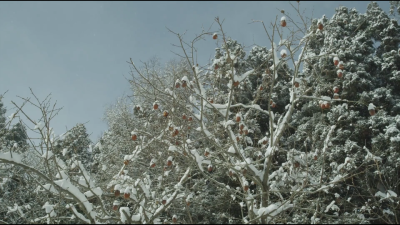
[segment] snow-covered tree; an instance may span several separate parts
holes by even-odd
[[[390,19],[375,3],[371,3],[365,15],[341,6],[331,20],[324,17],[310,21],[304,37],[297,38],[293,35],[298,27],[281,28],[277,22],[272,27],[278,35],[278,39],[267,31],[271,44],[271,49],[257,46],[252,49],[247,58],[242,46],[225,35],[221,26],[220,33],[212,35],[222,38],[221,47],[216,49],[215,57],[209,67],[201,67],[195,64],[188,44],[177,33],[187,65],[192,70],[173,77],[174,82],[159,84],[151,80],[163,80],[164,73],[152,73],[150,77],[132,63],[133,70],[137,73],[130,82],[134,84],[134,97],[148,94],[151,98],[134,100],[137,115],[142,113],[147,120],[141,123],[146,126],[155,123],[146,111],[151,110],[152,98],[163,106],[157,116],[161,117],[167,114],[165,122],[156,123],[159,129],[146,130],[147,134],[156,137],[181,118],[191,116],[195,129],[185,133],[191,144],[176,148],[184,150],[189,149],[188,159],[199,166],[193,170],[203,171],[206,164],[223,170],[238,182],[239,190],[227,186],[221,175],[210,180],[242,202],[247,208],[241,221],[264,222],[269,221],[314,222],[321,221],[366,222],[373,218],[385,222],[396,221],[396,203],[387,206],[380,197],[386,193],[389,202],[396,200],[398,191],[397,179],[385,183],[382,175],[377,179],[376,174],[381,174],[383,169],[395,176],[398,169],[392,162],[397,156],[396,127],[389,124],[394,124],[395,118],[380,121],[379,117],[390,118],[385,112],[385,108],[394,115],[398,101],[394,95],[397,90],[389,83],[396,78],[381,69],[391,68],[395,76],[397,69],[395,58],[399,53],[390,51],[398,48],[397,35],[397,22]],[[379,153],[392,142],[390,155],[388,159]],[[284,15],[285,25],[294,22],[288,15]],[[251,182],[256,186],[252,194],[247,191]],[[370,207],[374,207],[374,214],[363,215]],[[368,196],[368,201],[354,195]],[[139,124],[136,132],[144,132]],[[204,179],[208,178],[207,173],[202,172]],[[208,155],[205,163],[205,157],[198,159],[202,155]],[[198,38],[211,33],[204,32]],[[385,137],[379,130],[387,132]],[[375,125],[378,129],[373,135]],[[151,92],[146,88],[140,87],[151,87]]]
[[[400,122],[400,92],[397,87],[400,83],[399,24],[374,3],[370,3],[365,14],[340,6],[331,19],[324,17],[309,20],[301,14],[297,5],[298,20],[285,13],[268,27],[263,21],[258,21],[270,42],[270,46],[255,46],[246,54],[246,48],[224,32],[222,22],[216,17],[217,32],[204,31],[189,43],[182,35],[175,33],[180,47],[182,59],[173,61],[163,66],[154,58],[140,68],[130,59],[132,96],[123,97],[107,110],[105,116],[109,128],[94,146],[90,145],[84,125],[80,124],[61,136],[55,135],[50,122],[57,110],[49,108],[49,101],[34,103],[44,115],[40,120],[30,119],[20,105],[16,116],[26,116],[41,141],[31,146],[33,151],[19,152],[4,143],[0,153],[0,162],[7,167],[20,168],[32,182],[30,195],[38,198],[36,204],[9,199],[1,207],[6,208],[9,222],[140,223],[371,223],[398,223],[399,216]],[[215,54],[208,65],[198,65],[194,56],[196,42],[202,39],[219,42]]]
[[[68,162],[72,162],[76,160],[80,160],[87,169],[91,167],[92,160],[91,145],[90,147],[91,142],[87,133],[86,128],[84,124],[78,124],[67,132],[62,135],[62,137],[55,142],[56,149],[55,152],[62,155],[62,159]]]

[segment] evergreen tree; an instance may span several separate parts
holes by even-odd
[[[33,185],[33,181],[21,168],[0,162],[0,193],[2,204],[0,204],[0,218],[4,218],[7,223],[25,223],[27,222],[26,218],[18,214],[14,215],[9,215],[7,212],[7,206],[13,206],[16,204],[20,206],[28,206],[34,202],[34,197],[32,193],[34,189]],[[6,118],[5,116],[6,110],[1,100],[0,101],[0,153],[11,151],[17,153],[24,153],[28,150],[29,146],[27,142],[28,138],[26,132],[26,128],[19,122],[15,124],[9,129],[6,125]],[[26,213],[32,215],[30,213]]]
[[[0,150],[5,148],[6,142],[6,138],[5,136],[7,132],[6,126],[5,121],[6,123],[6,116],[5,118],[6,109],[1,99],[0,100]]]
[[[27,151],[29,146],[27,142],[28,137],[27,135],[25,126],[24,126],[19,122],[15,124],[14,124],[11,129],[7,132],[6,139],[7,144],[9,147],[13,147],[16,144],[18,146],[15,150],[15,151],[22,152]]]
[[[316,160],[315,168],[319,168],[329,164],[331,168],[325,167],[325,175],[333,178],[339,174],[349,172],[354,169],[352,179],[337,186],[331,199],[325,198],[327,206],[332,200],[345,199],[351,197],[352,201],[340,201],[339,207],[347,211],[355,208],[370,207],[374,208],[373,212],[379,217],[387,217],[380,222],[393,221],[395,215],[385,215],[384,210],[394,210],[396,206],[378,203],[380,197],[374,197],[375,192],[380,191],[386,194],[389,189],[399,194],[398,177],[399,171],[398,162],[394,159],[399,156],[398,140],[399,136],[397,111],[400,97],[395,82],[399,67],[399,31],[397,21],[391,20],[385,12],[378,7],[377,3],[369,3],[366,14],[359,14],[355,9],[349,10],[345,7],[339,7],[330,21],[325,18],[314,20],[310,30],[316,30],[316,38],[311,40],[307,53],[309,58],[304,66],[303,74],[309,76],[310,82],[305,88],[311,88],[315,91],[308,96],[339,98],[329,107],[317,106],[315,102],[305,99],[299,103],[299,110],[294,113],[291,126],[296,128],[284,143],[289,148],[296,148],[314,155]],[[341,222],[352,221],[356,218],[361,222],[366,222],[365,218],[361,218],[357,212],[352,219],[352,213],[338,217]],[[341,68],[333,64],[336,56],[345,65]],[[317,25],[321,20],[324,25],[324,32],[320,32],[316,29]],[[355,196],[368,196],[369,200],[374,199],[372,203],[366,203],[364,198]],[[370,102],[376,107],[371,114],[368,109]],[[371,155],[380,156],[374,160],[369,160]],[[327,144],[326,137],[330,135],[331,130],[332,135]],[[374,43],[379,45],[375,50]],[[331,52],[331,56],[323,56]],[[376,167],[377,160],[381,163]],[[307,196],[308,202],[311,197]],[[336,86],[339,91],[335,91]]]
[[[55,144],[57,153],[63,156],[63,159],[68,161],[72,163],[76,160],[80,161],[84,164],[87,169],[91,167],[92,159],[92,152],[90,152],[90,148],[91,140],[89,139],[89,135],[86,130],[85,124],[78,124],[65,133],[60,140],[57,140]]]
[[[3,103],[1,99],[0,100],[0,129],[4,129],[5,127],[6,117],[5,119],[6,108],[5,108]]]

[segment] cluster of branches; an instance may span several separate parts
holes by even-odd
[[[74,135],[72,130],[59,137],[54,136],[50,122],[60,109],[50,106],[50,99],[34,102],[27,98],[22,106],[15,105],[18,110],[15,115],[23,114],[34,126],[40,142],[36,145],[30,137],[32,152],[20,153],[11,147],[3,149],[0,155],[2,165],[21,168],[25,177],[31,179],[30,194],[39,197],[36,205],[19,203],[6,212],[26,219],[27,212],[36,212],[24,222],[41,222],[45,220],[49,223],[70,222],[94,223],[105,222],[140,223],[320,223],[338,222],[348,223],[376,221],[390,223],[399,223],[399,179],[389,179],[399,173],[399,116],[388,116],[386,112],[396,112],[398,90],[387,88],[385,97],[379,97],[383,87],[390,82],[398,82],[396,71],[400,68],[400,59],[397,55],[399,28],[375,3],[370,3],[366,17],[344,7],[338,9],[333,19],[312,20],[302,16],[298,5],[292,5],[298,16],[298,21],[286,14],[267,25],[262,21],[253,21],[261,24],[271,45],[271,49],[255,46],[246,58],[243,46],[229,38],[223,29],[223,21],[216,17],[217,32],[204,31],[190,42],[186,42],[183,35],[173,32],[177,37],[182,59],[161,67],[155,59],[138,68],[130,59],[133,95],[121,100],[106,112],[109,129],[95,146],[86,150],[85,128],[79,125],[75,131],[84,135]],[[217,41],[220,47],[210,65],[200,66],[195,62],[196,42],[203,39]],[[42,118],[37,122],[31,119],[23,109],[24,103],[30,103],[42,111]],[[382,41],[382,47],[373,54],[373,39]],[[392,152],[388,153],[379,145],[388,141]],[[367,19],[374,16],[381,19],[376,23]],[[387,101],[386,109],[378,105]],[[353,34],[353,44],[349,38]]]

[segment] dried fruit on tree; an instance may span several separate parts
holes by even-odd
[[[333,89],[334,93],[338,93],[339,91],[339,89],[336,85]]]
[[[155,159],[152,159],[150,163],[150,167],[153,168],[156,166]]]
[[[130,197],[130,189],[127,187],[124,192],[124,197],[125,199],[129,199]]]
[[[318,28],[319,30],[323,30],[323,25],[320,21],[318,24]]]
[[[173,138],[174,137],[179,134],[179,131],[176,127],[174,131],[172,134]]]
[[[131,138],[134,142],[135,141],[137,140],[137,136],[136,132],[132,131],[131,134],[132,135]]]
[[[248,181],[245,181],[243,185],[243,188],[244,192],[247,192],[249,188],[249,184]]]
[[[114,193],[115,197],[121,196],[120,195],[120,190],[115,190]]]
[[[258,159],[262,159],[263,156],[261,152],[259,151],[257,154]]]
[[[212,37],[215,41],[218,37],[217,33],[214,33]]]
[[[331,105],[330,102],[326,102],[325,105],[327,109],[329,109]]]
[[[241,120],[241,113],[237,113],[236,116],[236,122],[240,122]]]
[[[281,57],[281,58],[285,58],[287,55],[287,53],[285,49],[282,49],[280,53]]]
[[[342,78],[343,76],[343,72],[340,68],[338,71],[337,69],[337,74],[338,78]]]
[[[339,58],[338,57],[334,57],[333,61],[335,66],[337,66],[339,63]]]
[[[286,27],[286,17],[282,16],[284,17],[281,17],[281,19],[280,23],[282,27]]]
[[[213,171],[213,167],[210,163],[210,165],[208,165],[208,172],[212,172]]]
[[[167,160],[167,166],[171,166],[172,164],[172,159],[173,161],[172,156],[169,156]]]
[[[209,150],[210,149],[206,148],[204,154],[206,157],[209,155]]]
[[[343,61],[340,61],[338,65],[339,69],[344,70],[344,65]]]
[[[120,203],[119,201],[115,200],[113,203],[113,210],[116,211],[118,210]]]
[[[369,114],[372,116],[374,116],[376,113],[375,108],[376,108],[374,104],[370,103],[368,107]]]
[[[335,99],[339,99],[339,94],[338,93],[334,93],[333,98]]]

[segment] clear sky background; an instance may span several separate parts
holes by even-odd
[[[57,100],[57,105],[64,108],[54,120],[52,126],[58,136],[79,123],[86,123],[86,127],[92,141],[96,141],[107,128],[107,124],[102,120],[106,107],[115,103],[118,97],[131,94],[129,84],[125,78],[129,78],[130,68],[126,61],[130,58],[137,64],[156,56],[164,63],[176,57],[171,51],[178,50],[170,44],[178,44],[177,37],[167,31],[166,26],[179,34],[187,31],[186,40],[190,40],[204,28],[208,29],[216,16],[224,20],[224,30],[229,36],[248,47],[254,44],[270,47],[270,44],[260,23],[251,23],[252,19],[261,20],[267,23],[281,17],[280,9],[295,15],[288,2],[240,2],[232,1],[228,2],[0,2],[0,94],[8,90],[3,101],[8,110],[6,116],[15,111],[11,101],[21,104],[23,101],[16,96],[31,97],[29,86],[42,101],[51,92],[53,102]],[[354,1],[346,2],[301,2],[300,7],[308,17],[321,18],[324,14],[330,19],[338,6],[344,6],[357,9],[360,13],[364,13],[369,2]],[[213,55],[216,44],[210,36],[209,40],[199,42],[199,64],[207,63],[209,58]],[[27,112],[36,120],[40,117],[38,110],[31,107],[26,107]],[[389,2],[378,2],[387,13],[389,10]],[[218,27],[214,25],[211,31],[217,31]],[[298,5],[295,0],[291,4]]]

